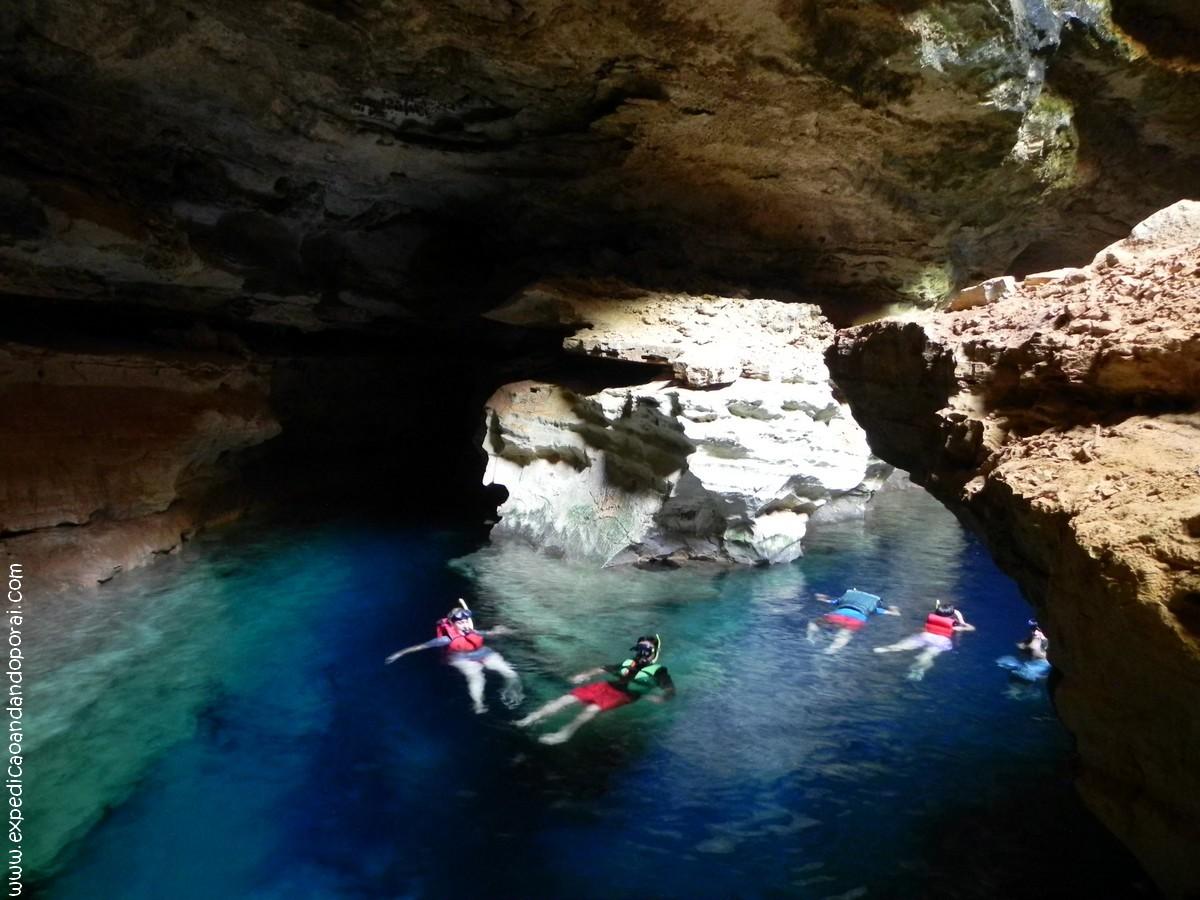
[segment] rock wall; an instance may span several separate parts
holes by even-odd
[[[553,270],[616,273],[640,283],[697,285],[702,277],[778,290],[787,284],[932,303],[961,282],[1047,257],[1082,262],[1150,211],[1200,186],[1194,124],[1200,96],[1195,68],[1131,42],[1111,20],[1106,0],[889,0],[657,0],[565,5],[551,0],[458,0],[454,2],[174,0],[134,6],[123,0],[43,0],[0,9],[0,155],[0,293],[101,304],[121,301],[304,330],[385,329],[401,335],[411,315],[439,316]],[[1155,0],[1152,18],[1174,36],[1187,0]],[[492,275],[519,269],[496,290]]]
[[[1129,845],[1170,895],[1194,897],[1200,888],[1200,772],[1193,763],[1200,753],[1200,401],[1200,203],[1184,201],[1153,216],[1087,266],[992,282],[957,297],[959,311],[874,323],[839,333],[827,356],[834,377],[879,456],[908,471],[978,531],[1037,608],[1051,642],[1056,708],[1078,744],[1080,791],[1093,810]]]
[[[530,381],[504,385],[487,402],[486,483],[502,484],[508,491],[493,538],[520,537],[552,553],[608,563],[707,560],[743,563],[779,563],[798,558],[811,516],[864,502],[890,470],[871,457],[862,434],[833,397],[822,355],[834,331],[814,306],[758,300],[644,293],[623,285],[578,283],[538,284],[492,316],[513,324],[578,328],[563,341],[566,350],[599,358],[645,363],[647,383],[596,390]]]
[[[170,552],[188,531],[229,511],[217,498],[218,487],[232,475],[227,466],[233,456],[275,436],[280,428],[269,407],[267,369],[236,358],[209,354],[71,351],[8,343],[0,345],[0,409],[4,410],[5,434],[0,446],[0,560],[23,563],[45,589],[60,584],[93,584],[140,563],[154,553]]]

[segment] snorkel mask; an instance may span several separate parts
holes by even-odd
[[[463,599],[459,598],[460,607],[454,609],[448,613],[447,618],[454,624],[459,625],[473,620],[473,613],[466,605]]]
[[[635,660],[641,665],[653,664],[658,659],[661,648],[661,639],[658,634],[651,636],[640,636],[634,646],[630,648],[635,654]]]

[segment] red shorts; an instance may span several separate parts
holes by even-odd
[[[634,697],[605,681],[588,684],[574,689],[569,693],[586,704],[596,705],[602,710],[610,710],[634,701]]]
[[[823,616],[825,621],[833,625],[855,631],[859,630],[866,624],[865,621],[835,613],[830,613]]]

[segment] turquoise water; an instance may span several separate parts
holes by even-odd
[[[189,544],[183,553],[108,584],[97,596],[65,599],[42,611],[33,638],[31,758],[36,780],[26,859],[41,872],[37,893],[54,898],[185,898],[608,897],[633,891],[647,897],[985,897],[1055,893],[1145,896],[1144,879],[1123,851],[1085,814],[1069,786],[1070,748],[1041,687],[1014,689],[993,662],[1020,638],[1029,611],[972,538],[924,494],[908,491],[881,495],[867,521],[825,526],[797,565],[730,572],[598,571],[540,557],[523,548],[479,548],[475,534],[368,519],[243,525]],[[679,694],[671,705],[639,704],[601,716],[563,747],[545,747],[510,721],[565,690],[570,673],[620,659],[636,635],[658,630]],[[528,697],[516,714],[505,709],[490,685],[488,715],[472,715],[461,678],[433,650],[382,666],[388,652],[432,637],[432,623],[462,594],[485,627],[504,622],[517,633],[493,642],[522,673]],[[906,680],[911,654],[875,655],[869,649],[915,632],[931,596],[954,597],[977,627],[920,682]],[[838,656],[826,656],[804,636],[807,620],[825,610],[810,597],[854,586],[881,594],[904,610],[902,618],[877,617]]]

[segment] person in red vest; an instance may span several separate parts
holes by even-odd
[[[873,648],[875,653],[882,653],[921,650],[906,676],[911,680],[921,680],[939,655],[953,647],[953,635],[958,632],[975,630],[974,626],[969,624],[953,604],[939,600],[926,618],[923,631],[891,645]]]
[[[523,701],[523,692],[518,674],[497,651],[485,646],[485,638],[511,634],[511,630],[501,625],[485,631],[474,628],[473,614],[460,597],[459,605],[435,624],[435,637],[426,642],[397,651],[386,658],[385,664],[389,664],[412,652],[439,647],[446,648],[446,661],[464,675],[475,714],[481,714],[488,711],[483,699],[485,684],[485,669],[497,672],[507,681],[501,693],[502,702],[511,709]]]

